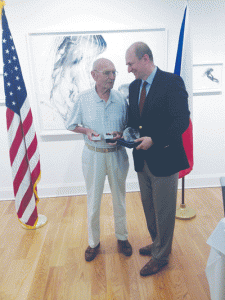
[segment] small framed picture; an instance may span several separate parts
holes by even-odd
[[[216,63],[212,64],[210,63],[206,63],[204,64],[194,64],[193,67],[193,92],[196,94],[200,93],[204,93],[221,92],[222,90],[222,76],[223,64],[221,63]]]

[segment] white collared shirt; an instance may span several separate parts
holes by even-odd
[[[140,100],[140,96],[143,84],[146,81],[148,84],[146,86],[146,97],[150,89],[155,76],[157,70],[157,66],[156,65],[153,71],[145,81],[144,81],[143,79],[140,87],[139,96],[138,104]]]
[[[87,128],[93,129],[97,133],[101,135],[101,141],[90,141],[87,137],[87,135],[84,135],[85,142],[93,146],[105,148],[113,146],[108,145],[104,139],[104,134],[109,133],[116,131],[123,132],[127,124],[128,104],[125,98],[121,93],[117,91],[112,89],[110,92],[110,96],[107,102],[101,99],[94,88],[93,88],[79,94],[75,100],[75,102],[69,117],[65,125],[68,130],[74,130],[78,125]]]

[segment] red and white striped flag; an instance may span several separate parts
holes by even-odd
[[[15,205],[18,218],[22,225],[29,229],[33,229],[36,227],[38,220],[37,204],[38,200],[37,191],[37,184],[40,179],[40,160],[37,139],[33,123],[33,119],[31,109],[27,98],[27,94],[17,54],[9,28],[4,9],[2,11],[2,38],[4,83],[6,104],[6,113],[9,147],[9,151],[12,170],[14,194],[15,196]]]
[[[174,73],[181,76],[184,81],[189,96],[188,100],[189,104],[189,108],[192,116],[192,108],[193,90],[192,77],[193,79],[192,72],[193,67],[192,56],[192,51],[190,35],[189,18],[189,8],[187,3],[185,10],[180,32],[177,54]],[[182,136],[184,148],[185,150],[190,167],[185,170],[181,170],[179,173],[179,179],[185,176],[191,172],[193,168],[194,163],[193,156],[193,134],[192,121],[190,117],[188,129],[184,132]]]

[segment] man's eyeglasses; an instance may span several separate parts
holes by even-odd
[[[100,73],[101,73],[106,76],[109,77],[112,72],[113,77],[114,76],[118,75],[118,71],[103,71],[93,70]]]

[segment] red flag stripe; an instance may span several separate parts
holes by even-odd
[[[27,150],[28,159],[30,160],[36,151],[37,147],[37,139],[35,134],[34,138],[31,143],[28,149]]]
[[[33,193],[33,189],[31,183],[28,187],[27,191],[26,192],[23,197],[18,210],[17,212],[18,218],[22,218],[22,217],[24,213],[24,212],[29,204],[30,200],[32,197]]]
[[[21,162],[20,166],[16,175],[13,182],[14,186],[14,194],[16,195],[21,184],[26,173],[28,168],[28,164],[26,154]]]
[[[21,122],[20,125],[19,125],[17,130],[16,133],[14,140],[12,142],[10,149],[10,155],[11,165],[12,165],[16,156],[18,152],[18,150],[20,146],[23,139],[22,126]]]
[[[29,161],[30,169],[31,175],[33,171],[36,167],[38,163],[39,159],[39,153],[37,148],[36,150],[32,157]],[[33,179],[37,179],[35,178],[33,177]]]
[[[37,207],[35,205],[35,208],[32,213],[27,223],[28,224],[30,225],[28,226],[34,226],[35,223],[37,219],[38,215],[37,211]]]
[[[24,135],[25,136],[29,130],[32,124],[33,119],[32,116],[31,109],[30,109],[24,121],[23,120]]]
[[[11,123],[9,129],[8,127],[8,131],[9,147],[11,148],[12,143],[16,136],[17,131],[19,126],[20,126],[21,120],[19,115],[15,113],[14,114],[14,115]]]
[[[36,166],[31,175],[33,185],[34,185],[38,178],[40,173],[40,162],[38,162]]]
[[[21,162],[24,156],[26,156],[26,151],[24,141],[23,139],[22,141],[19,148],[16,156],[13,162],[12,167],[12,172],[13,178],[15,178],[17,173],[18,173],[20,165],[21,165]]]
[[[26,174],[24,176],[23,180],[22,180],[16,195],[16,200],[15,204],[16,206],[16,210],[18,211],[22,200],[30,184],[31,186],[32,184],[32,183],[30,179],[30,172],[28,167]],[[36,202],[32,200],[34,200],[34,197],[32,197],[31,199],[30,197],[30,202]],[[33,204],[34,206],[34,203]]]
[[[7,126],[7,130],[9,130],[10,127],[14,117],[14,113],[11,109],[7,108],[6,113]]]

